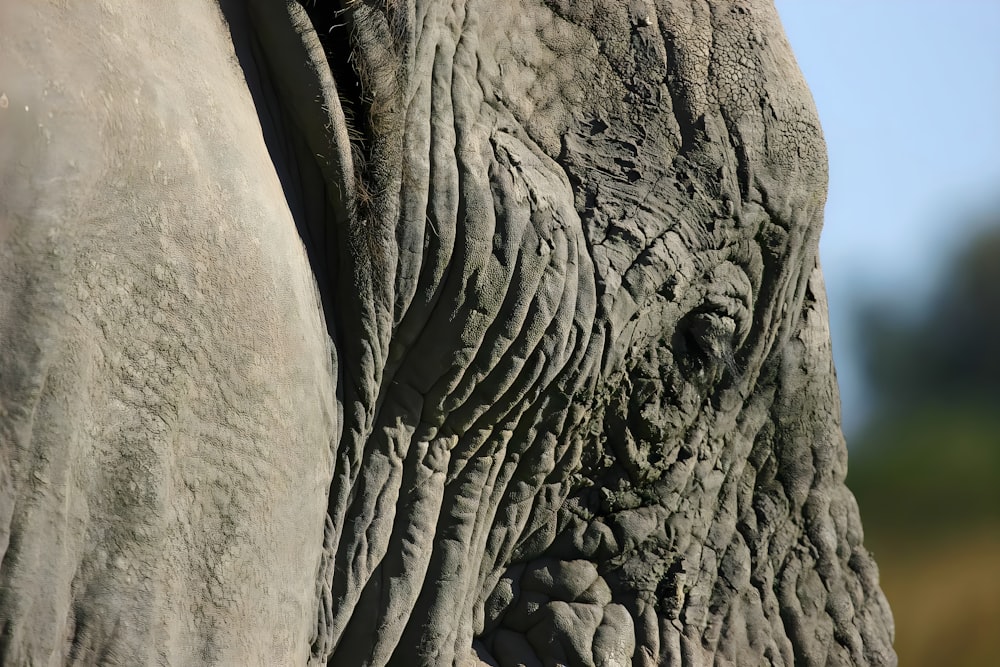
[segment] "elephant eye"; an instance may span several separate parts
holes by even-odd
[[[713,308],[696,310],[683,319],[678,325],[678,334],[675,338],[675,350],[683,371],[688,375],[697,376],[713,375],[724,367],[738,376],[739,372],[735,358],[736,349],[741,328],[736,315]]]
[[[710,357],[720,359],[724,356],[726,350],[731,350],[736,332],[736,323],[732,317],[713,312],[694,313],[687,329],[689,335],[700,349]]]

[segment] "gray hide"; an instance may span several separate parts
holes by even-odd
[[[81,2],[0,0],[0,662],[5,665],[870,665],[893,664],[892,622],[850,493],[817,247],[826,187],[826,155],[816,113],[770,2],[762,0],[358,0],[297,4],[280,0]]]

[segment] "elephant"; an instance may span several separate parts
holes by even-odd
[[[818,247],[827,183],[826,150],[814,105],[769,0],[308,0],[182,0],[164,3],[64,2],[0,2],[0,662],[6,665],[892,665],[893,623],[850,491]]]

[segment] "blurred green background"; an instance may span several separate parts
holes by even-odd
[[[991,667],[1000,665],[1000,124],[1000,2],[993,0],[775,0],[798,63],[814,96],[829,148],[830,186],[820,253],[828,289],[834,353],[842,395],[845,432],[850,450],[848,483],[857,496],[865,526],[866,545],[874,553],[896,622],[896,647],[903,667]]]
[[[877,299],[859,305],[856,316],[864,375],[872,387],[870,417],[852,438],[848,482],[858,500],[865,526],[866,544],[879,563],[882,584],[897,621],[896,645],[901,665],[988,666],[1000,664],[1000,377],[1000,205],[992,216],[994,224],[983,228],[951,256],[941,280],[928,297],[916,305]]]

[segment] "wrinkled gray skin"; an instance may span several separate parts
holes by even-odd
[[[817,247],[825,194],[826,158],[816,113],[770,3],[763,0],[454,0],[400,0],[299,5],[273,1],[102,3],[0,0],[0,663],[7,665],[109,664],[238,665],[893,665],[891,619],[845,478],[846,464]]]

